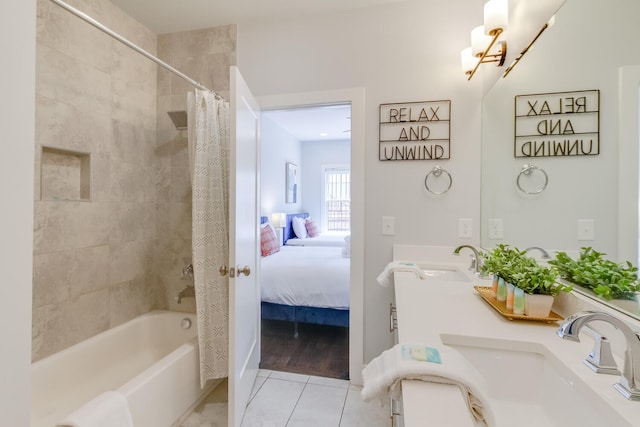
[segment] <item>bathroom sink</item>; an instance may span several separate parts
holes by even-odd
[[[485,342],[481,339],[452,335],[441,335],[444,344],[457,350],[479,371],[486,380],[488,398],[496,421],[496,427],[505,427],[517,425],[521,427],[546,426],[550,427],[631,426],[597,394],[542,345],[531,343],[521,343],[510,341],[497,341]]]
[[[471,272],[468,274],[458,269],[454,266],[432,265],[420,265],[425,276],[427,280],[432,279],[436,279],[446,281],[456,281],[471,282]]]

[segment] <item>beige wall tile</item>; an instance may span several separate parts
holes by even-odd
[[[106,288],[98,291],[76,297],[63,302],[45,306],[33,310],[33,337],[32,360],[34,361],[46,356],[52,354],[97,334],[107,329],[109,325],[109,304],[104,303],[109,300],[109,292]]]
[[[150,311],[152,308],[152,284],[150,280],[145,278],[135,280],[118,284],[111,287],[109,296],[110,318],[110,327],[114,327]]]
[[[77,110],[90,111],[94,114],[109,116],[111,107],[111,79],[109,74],[50,48],[38,42],[36,53],[36,93],[43,96],[74,106]]]
[[[107,244],[108,240],[109,224],[107,204],[103,203],[81,202],[44,202],[36,203],[36,221],[34,248],[34,253],[38,254],[70,249],[85,248]]]
[[[185,238],[191,236],[191,203],[165,203],[159,202],[157,205],[157,214],[156,218],[157,222],[156,231],[157,238],[163,240],[167,240]]]
[[[111,38],[102,32],[65,10],[47,0],[39,0],[37,5],[38,11],[38,42],[67,55],[77,58],[83,62],[104,72],[109,72],[111,57]],[[82,11],[86,11],[85,7]]]
[[[111,243],[121,243],[135,241],[143,241],[155,239],[155,221],[156,211],[154,202],[114,202],[109,205],[110,215],[110,227],[109,238]]]
[[[49,253],[34,256],[33,307],[39,307],[49,304],[61,302],[68,298],[77,296],[104,288],[109,285],[109,245]]]
[[[152,273],[154,256],[153,251],[154,245],[153,241],[131,241],[133,242],[113,243],[110,246],[110,281],[113,283],[119,283],[141,279]]]

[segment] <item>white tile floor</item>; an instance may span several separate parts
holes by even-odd
[[[241,427],[388,427],[390,422],[388,405],[382,405],[378,402],[363,402],[360,396],[360,387],[350,385],[348,381],[267,370],[260,370],[258,374]],[[226,388],[225,383],[217,388],[206,401],[219,402]],[[195,412],[202,411],[203,403]]]

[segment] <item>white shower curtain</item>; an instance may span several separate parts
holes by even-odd
[[[229,131],[229,104],[208,91],[195,90],[195,93],[188,93],[188,139],[192,186],[192,251],[194,274],[199,341],[201,386],[203,387],[208,379],[228,377],[228,322],[229,308],[228,275],[223,276],[218,272],[219,267],[227,264],[229,243],[228,222]]]

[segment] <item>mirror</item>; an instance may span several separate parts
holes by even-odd
[[[640,64],[640,50],[636,45],[640,30],[635,22],[640,14],[640,3],[636,0],[567,0],[557,13],[553,25],[549,27],[508,77],[499,80],[484,97],[482,115],[482,148],[481,245],[488,249],[501,242],[520,248],[539,246],[550,252],[561,250],[576,256],[581,247],[589,246],[607,254],[608,259],[637,263],[638,229],[638,160],[637,145],[639,79],[630,79],[629,88],[624,90],[637,112],[631,114],[621,99],[625,96],[620,88],[620,68]],[[595,118],[576,118],[559,115],[539,116],[529,128],[539,141],[558,141],[593,140],[599,142],[599,153],[589,149],[567,150],[572,155],[559,155],[551,150],[541,149],[536,157],[516,157],[516,109],[521,116],[532,115],[547,100],[550,115],[575,103],[584,90],[597,100]],[[621,119],[628,118],[635,123],[635,140],[620,131]],[[576,123],[579,119],[598,129],[597,136],[578,134],[585,127]],[[557,122],[559,116],[562,124],[552,133],[547,125]],[[524,164],[538,168],[523,172]],[[525,105],[516,107],[516,99],[525,101]],[[568,120],[575,120],[574,125],[567,127]],[[524,134],[521,127],[517,135]]]

